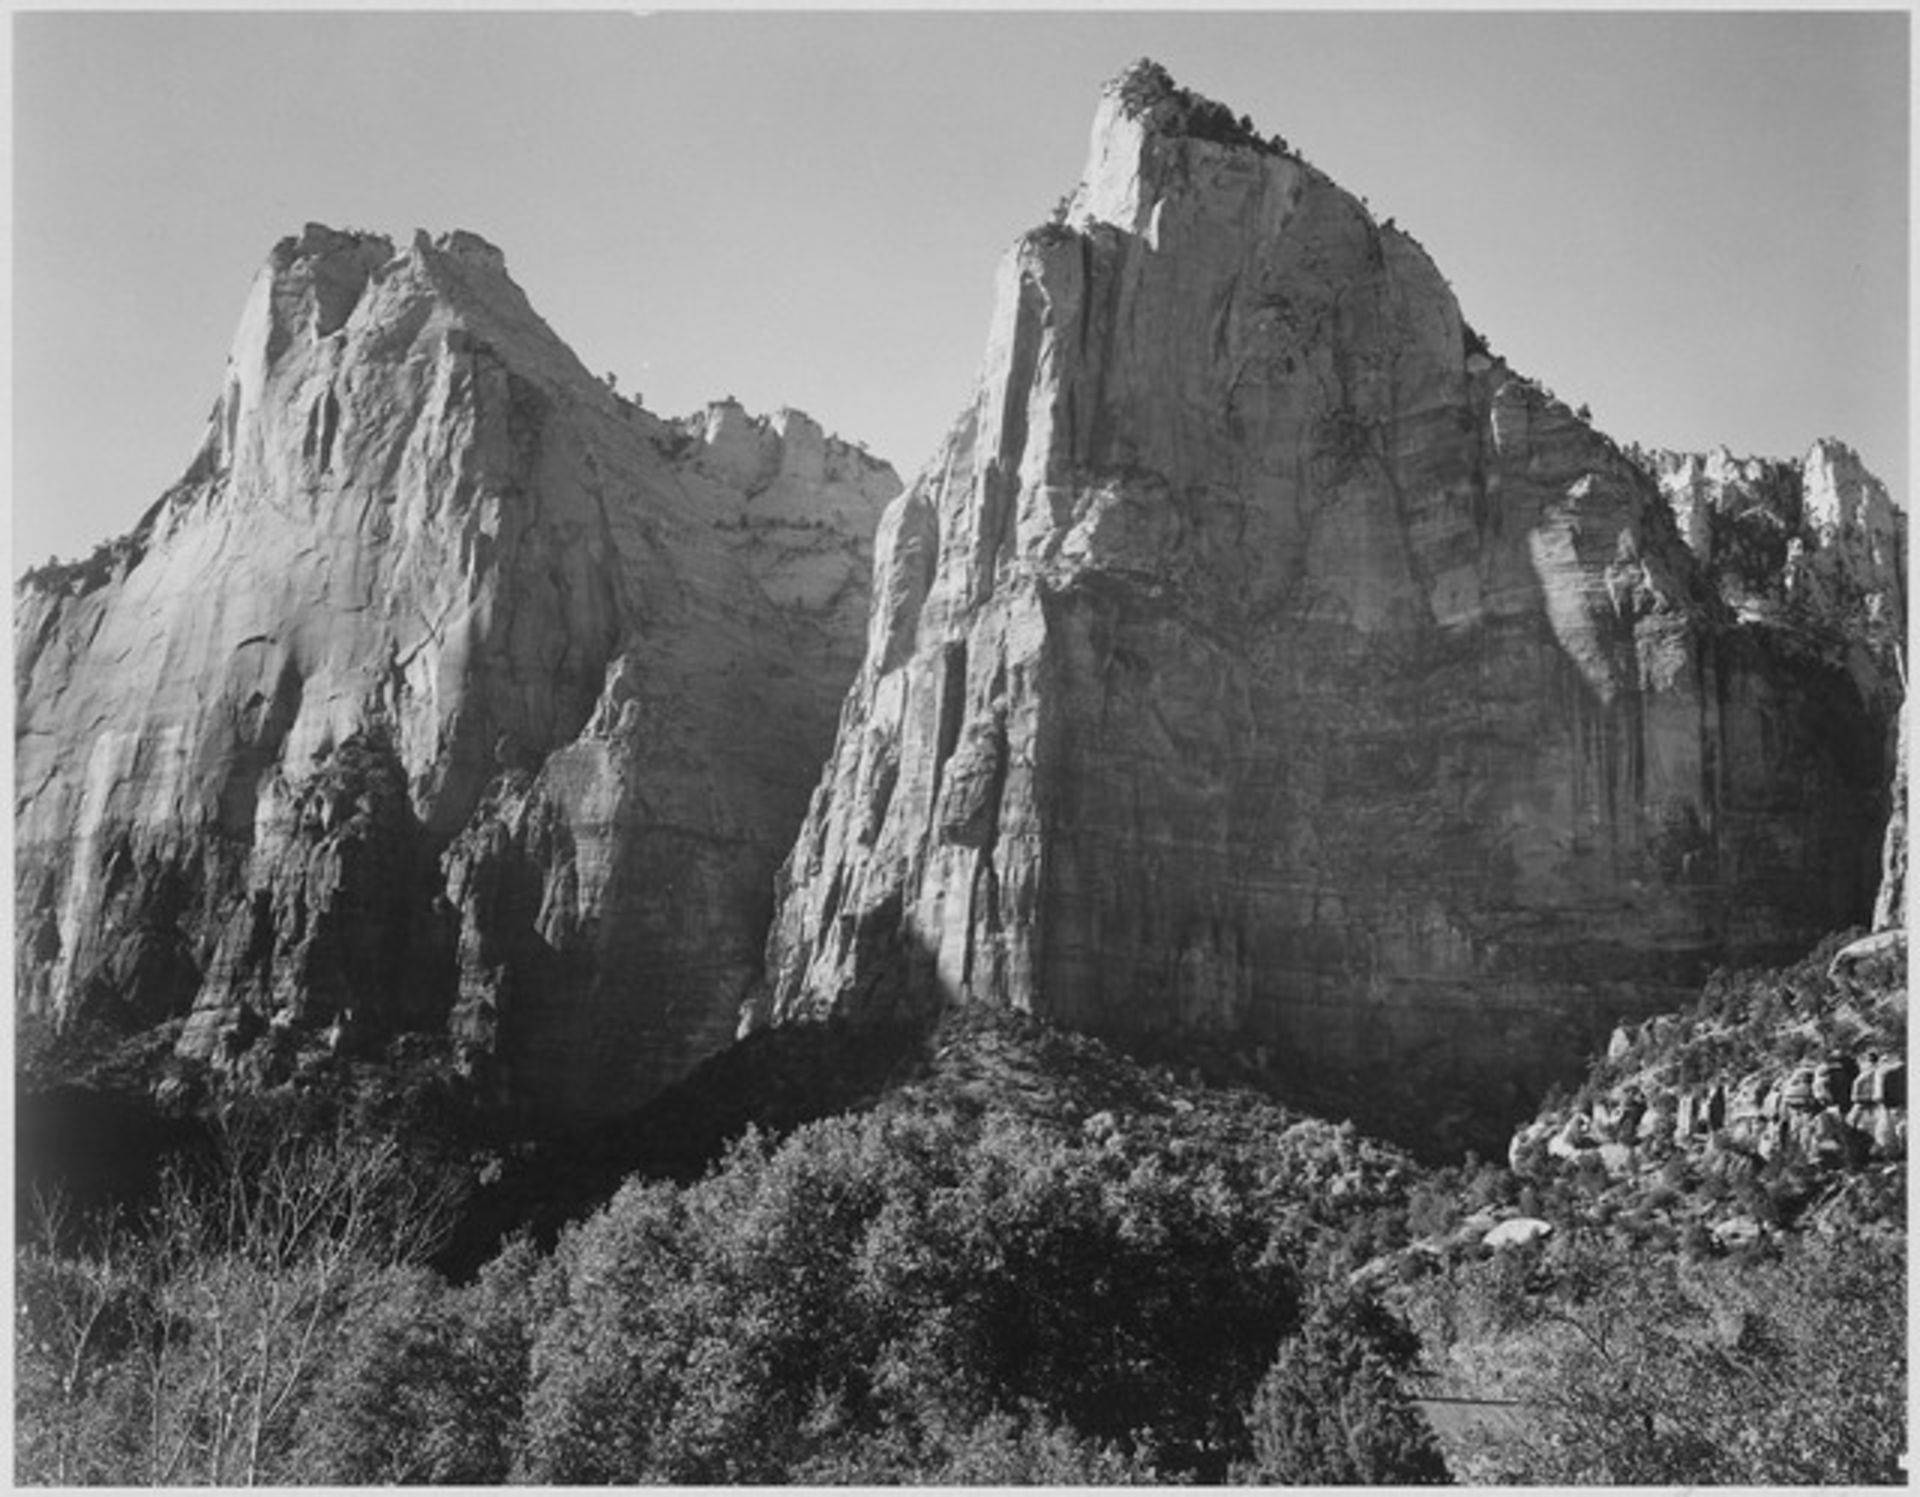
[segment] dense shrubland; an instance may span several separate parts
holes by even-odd
[[[1867,1173],[1801,1184],[1826,1204],[1742,1245],[1683,1228],[1692,1201],[1749,1184],[1697,1173],[1683,1156],[1663,1174],[1624,1182],[1572,1167],[1531,1177],[1475,1161],[1431,1171],[1350,1126],[1303,1117],[1251,1091],[1203,1087],[1025,1019],[971,1013],[950,1018],[910,1064],[891,1039],[861,1066],[848,1114],[803,1123],[792,1112],[822,1054],[742,1056],[783,1133],[700,1115],[668,1129],[657,1168],[488,1248],[448,1254],[449,1233],[489,1197],[455,1169],[434,1092],[224,1113],[209,1147],[182,1156],[122,1215],[41,1223],[18,1251],[16,1476],[27,1482],[315,1482],[1406,1483],[1456,1478],[1538,1482],[1891,1481],[1905,1440],[1904,1195],[1860,1197]],[[1807,970],[1723,979],[1637,1063],[1680,1064],[1792,995],[1789,1046],[1874,1008]],[[1497,1398],[1514,1417],[1432,1427],[1414,1397]],[[1554,1224],[1544,1242],[1496,1251],[1479,1241],[1489,1220],[1522,1214]],[[705,1169],[683,1167],[702,1129],[724,1125],[735,1141]],[[1721,1058],[1743,1066],[1776,1052],[1748,1032]]]
[[[1460,1478],[1509,1484],[1812,1484],[1901,1482],[1906,1435],[1905,1242],[1807,1234],[1750,1254],[1693,1257],[1662,1251],[1624,1251],[1600,1232],[1575,1229],[1535,1245],[1456,1264],[1394,1297],[1421,1333],[1434,1376],[1428,1391],[1517,1400],[1515,1415],[1448,1438],[1449,1461]]]
[[[1184,1147],[1177,1127],[1126,1129],[1109,1113],[1071,1122],[967,1106],[965,1086],[856,1117],[819,1121],[777,1143],[751,1131],[699,1182],[633,1181],[545,1250],[514,1240],[469,1283],[454,1286],[424,1267],[439,1210],[408,1198],[392,1144],[339,1134],[260,1155],[229,1148],[200,1180],[179,1176],[164,1190],[161,1217],[63,1248],[27,1246],[21,1268],[19,1477],[35,1481],[1048,1482],[1213,1481],[1280,1470],[1385,1479],[1436,1474],[1438,1457],[1399,1387],[1409,1339],[1380,1308],[1306,1285],[1308,1214],[1278,1209],[1302,1143],[1276,1109],[1271,1148]],[[1322,1385],[1347,1364],[1367,1370],[1330,1423],[1299,1426],[1284,1390]]]

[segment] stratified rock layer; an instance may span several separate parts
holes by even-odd
[[[1667,1006],[1714,961],[1795,950],[1867,913],[1874,897],[1896,683],[1885,650],[1854,638],[1830,599],[1783,620],[1730,604],[1719,561],[1694,554],[1651,474],[1483,347],[1424,251],[1308,165],[1143,67],[1109,88],[1094,127],[1090,165],[1062,221],[1027,234],[1005,260],[981,382],[942,449],[882,520],[867,655],[785,879],[769,953],[770,981],[744,1025],[909,1011],[957,1000],[1003,1003],[1093,1031],[1222,1046],[1355,1097],[1390,1090],[1431,1120],[1452,1107],[1510,1109],[1547,1075],[1570,1068],[1616,1018]],[[1806,574],[1860,549],[1861,507],[1835,503]],[[1901,606],[1877,572],[1865,588],[1892,617]]]
[[[33,573],[17,593],[17,983],[24,1011],[64,1022],[85,1011],[142,1024],[186,1013],[185,1054],[229,1059],[268,1026],[383,1032],[447,1024],[537,1112],[581,1117],[629,1106],[727,1041],[765,939],[773,871],[792,836],[858,656],[875,517],[900,488],[892,473],[792,412],[757,421],[729,401],[688,422],[665,423],[595,380],[527,305],[495,249],[473,235],[417,236],[410,248],[314,226],[279,245],[254,286],[202,452],[134,533],[84,564]]]

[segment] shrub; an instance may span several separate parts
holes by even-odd
[[[299,1465],[304,1480],[334,1484],[499,1484],[509,1480],[519,1442],[529,1365],[532,1281],[538,1262],[525,1242],[519,1240],[484,1268],[476,1284],[451,1290],[435,1275],[417,1268],[391,1269],[345,1318],[325,1374],[303,1414]]]
[[[385,1272],[416,1260],[432,1247],[442,1221],[439,1198],[407,1170],[396,1143],[343,1132],[304,1138],[242,1111],[222,1122],[212,1160],[169,1166],[148,1219],[64,1250],[47,1246],[23,1251],[17,1418],[21,1479],[142,1484],[258,1484],[295,1478],[298,1416],[326,1365],[338,1327],[382,1293]]]
[[[1401,1378],[1417,1358],[1420,1343],[1406,1327],[1371,1298],[1337,1295],[1316,1302],[1299,1331],[1288,1340],[1260,1385],[1248,1417],[1253,1456],[1235,1471],[1236,1480],[1275,1485],[1440,1484],[1448,1481],[1445,1465],[1426,1419],[1402,1389]]]
[[[1675,1259],[1670,1256],[1609,1254],[1590,1242],[1572,1245],[1553,1263],[1554,1281],[1536,1286],[1532,1322],[1538,1358],[1526,1396],[1531,1434],[1510,1437],[1498,1456],[1514,1480],[1530,1484],[1824,1484],[1897,1482],[1907,1433],[1903,1248],[1869,1239],[1820,1240],[1796,1239],[1778,1257]]]
[[[997,1116],[977,1126],[948,1117],[906,1116],[813,1124],[776,1149],[750,1137],[709,1178],[686,1190],[630,1183],[603,1212],[564,1236],[556,1252],[553,1298],[533,1342],[523,1477],[540,1481],[787,1481],[806,1471],[1027,1469],[1188,1473],[1218,1480],[1246,1440],[1240,1412],[1295,1315],[1294,1273],[1259,1211],[1201,1165],[1185,1170]]]

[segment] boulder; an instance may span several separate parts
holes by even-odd
[[[1630,1145],[1620,1142],[1609,1141],[1599,1144],[1598,1154],[1609,1175],[1615,1178],[1624,1178],[1633,1175],[1638,1162],[1638,1154]]]
[[[1873,1119],[1871,1143],[1872,1156],[1878,1160],[1892,1161],[1905,1159],[1907,1154],[1907,1116],[1904,1108],[1882,1107]]]
[[[1827,1108],[1813,1115],[1804,1134],[1803,1153],[1813,1162],[1825,1169],[1843,1169],[1865,1162],[1866,1153],[1858,1134],[1848,1127],[1842,1115],[1837,1109]]]
[[[1549,1154],[1568,1161],[1574,1161],[1595,1149],[1598,1143],[1586,1114],[1575,1113],[1554,1133],[1547,1146]]]
[[[1642,1115],[1635,1134],[1635,1141],[1643,1146],[1659,1143],[1672,1144],[1678,1132],[1677,1117],[1670,1098],[1661,1097],[1654,1100]]]
[[[1858,967],[1882,957],[1898,958],[1905,949],[1907,936],[1903,927],[1880,930],[1852,942],[1839,950],[1829,963],[1829,975],[1838,978],[1850,975]]]
[[[1503,1221],[1491,1229],[1482,1239],[1483,1245],[1491,1249],[1499,1250],[1522,1246],[1543,1240],[1554,1233],[1553,1223],[1537,1218],[1521,1216]]]
[[[1715,1224],[1710,1230],[1715,1243],[1724,1249],[1736,1249],[1750,1246],[1760,1240],[1764,1233],[1762,1225],[1750,1217],[1740,1216]]]

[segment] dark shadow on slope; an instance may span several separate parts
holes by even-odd
[[[1252,1046],[1194,1036],[1154,1034],[1114,1038],[1114,1044],[1142,1063],[1168,1068],[1195,1087],[1249,1089],[1287,1106],[1334,1123],[1351,1121],[1361,1132],[1402,1149],[1426,1166],[1458,1165],[1471,1153],[1482,1159],[1503,1159],[1514,1127],[1533,1116],[1547,1083],[1575,1084],[1583,1073],[1585,1061],[1570,1061],[1561,1073],[1531,1087],[1512,1077],[1496,1085],[1474,1078],[1450,1080],[1428,1074],[1413,1080],[1393,1075],[1390,1067],[1326,1068],[1301,1057],[1274,1054],[1264,1066],[1255,1060]]]
[[[831,1023],[784,1026],[753,1035],[708,1060],[670,1089],[621,1119],[507,1147],[493,1176],[476,1187],[435,1266],[456,1280],[467,1278],[495,1253],[503,1239],[523,1230],[544,1246],[556,1237],[561,1227],[600,1206],[631,1176],[687,1182],[699,1178],[749,1126],[777,1135],[826,1116],[868,1108],[893,1087],[925,1068],[929,1030],[922,1025]]]
[[[140,1210],[151,1201],[163,1167],[169,1160],[209,1147],[211,1134],[200,1118],[160,1106],[153,1098],[150,1081],[164,1066],[178,1032],[177,1022],[128,1035],[100,1025],[78,1025],[73,1033],[56,1036],[43,1025],[24,1020],[16,1026],[17,1063],[13,1104],[14,1190],[17,1240],[25,1240],[41,1228],[42,1207],[56,1211],[63,1234],[84,1232],[115,1214]]]
[[[206,1151],[212,1146],[208,1126],[193,1116],[168,1116],[143,1092],[64,1084],[49,1088],[17,1091],[14,1108],[16,1239],[24,1242],[40,1230],[42,1209],[54,1213],[63,1234],[83,1232],[117,1214],[137,1213],[153,1201],[164,1166],[171,1160]]]

